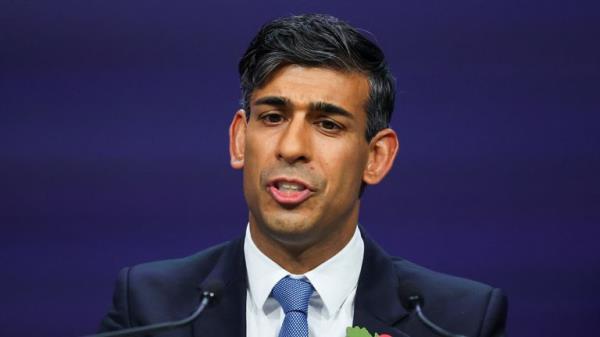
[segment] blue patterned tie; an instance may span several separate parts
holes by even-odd
[[[308,332],[307,313],[309,300],[314,290],[310,282],[305,279],[295,279],[288,276],[283,278],[273,287],[272,294],[282,307],[285,313],[285,317],[278,337],[308,337]]]

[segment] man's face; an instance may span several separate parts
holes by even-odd
[[[353,232],[358,219],[359,192],[369,156],[369,143],[365,140],[366,118],[365,106],[370,92],[367,76],[354,72],[342,72],[325,68],[309,68],[290,64],[273,73],[266,84],[254,91],[251,97],[251,113],[247,124],[243,119],[243,112],[239,111],[231,127],[231,141],[240,156],[237,165],[232,154],[232,165],[237,168],[243,168],[244,192],[249,208],[251,229],[255,240],[274,240],[286,246],[303,247],[345,236]]]

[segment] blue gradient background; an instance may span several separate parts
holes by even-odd
[[[4,1],[0,5],[0,262],[0,336],[75,336],[93,332],[110,304],[113,284],[119,268],[151,260],[184,256],[243,233],[247,217],[239,173],[228,166],[227,129],[239,98],[236,63],[260,25],[273,17],[308,12],[331,13],[373,33],[384,50],[398,79],[399,93],[393,123],[403,146],[391,175],[380,185],[366,191],[360,220],[387,251],[441,271],[483,281],[505,289],[510,299],[509,328],[511,336],[588,336],[599,327],[600,154],[598,7],[591,1],[374,1],[352,3],[348,1],[245,2],[221,1]]]

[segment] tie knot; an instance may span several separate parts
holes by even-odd
[[[312,285],[307,279],[296,279],[286,276],[279,281],[273,288],[272,293],[273,297],[279,302],[286,314],[291,311],[298,311],[302,312],[306,315],[307,313],[309,300],[314,290]]]

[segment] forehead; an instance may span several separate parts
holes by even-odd
[[[302,106],[317,102],[330,103],[341,107],[354,114],[364,115],[366,104],[369,94],[369,82],[367,76],[359,72],[343,71],[319,67],[307,67],[296,65],[287,65],[277,70],[268,78],[267,82],[253,92],[251,99],[251,104],[262,97],[271,96],[285,97],[295,106]]]

